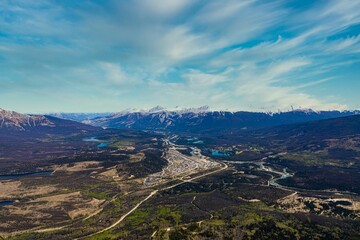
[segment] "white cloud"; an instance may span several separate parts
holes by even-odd
[[[279,77],[283,76],[285,74],[293,71],[298,69],[299,68],[307,65],[310,64],[310,61],[306,59],[285,59],[287,60],[278,63],[270,64],[267,71],[261,76],[262,78],[268,80],[266,81],[271,81],[275,80]]]
[[[171,17],[178,14],[190,5],[194,3],[196,1],[192,0],[173,0],[169,1],[165,0],[139,0],[138,2],[137,0],[138,7],[140,7],[145,10],[150,12],[152,14],[157,17]]]
[[[191,69],[190,71],[182,75],[182,77],[186,80],[190,87],[195,86],[204,88],[213,87],[213,85],[220,84],[232,80],[229,78],[229,74],[232,70],[231,69],[227,69],[226,71],[219,73],[205,73],[198,70]]]
[[[213,107],[236,108],[287,108],[291,105],[318,108],[345,107],[336,103],[339,97],[329,98],[335,92],[330,89],[320,95],[310,94],[309,87],[317,87],[327,83],[327,78],[337,82],[342,73],[334,70],[356,63],[355,56],[360,52],[359,35],[333,37],[360,21],[359,2],[330,0],[314,3],[311,8],[302,10],[293,8],[282,1],[246,1],[228,0],[224,1],[156,0],[105,1],[100,3],[88,1],[80,6],[44,1],[18,1],[0,1],[1,12],[14,17],[9,19],[6,14],[0,14],[0,28],[9,36],[0,38],[0,60],[3,60],[0,70],[4,75],[2,84],[6,89],[1,91],[14,91],[18,88],[25,89],[52,89],[58,84],[64,92],[73,89],[101,96],[115,96],[114,101],[129,102],[137,97],[136,104],[206,105]]]
[[[105,72],[106,77],[114,83],[118,84],[119,83],[121,84],[126,83],[130,80],[129,78],[122,69],[118,65],[111,63],[102,62],[100,65],[101,67]]]

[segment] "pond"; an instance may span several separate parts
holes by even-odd
[[[95,137],[90,137],[88,138],[84,138],[83,141],[88,142],[99,142],[100,140]]]
[[[187,141],[188,142],[194,144],[203,144],[205,143],[201,140],[200,140],[196,137],[190,137],[186,139]]]
[[[97,146],[98,148],[102,148],[107,146],[111,144],[111,142],[103,142],[95,137],[90,137],[88,138],[84,138],[83,141],[88,142],[100,142]]]
[[[37,172],[24,173],[18,174],[14,174],[0,175],[0,179],[10,179],[24,177],[28,176],[45,175],[51,175],[53,171],[41,171]]]
[[[196,141],[199,139],[196,137],[190,137],[186,139],[188,140],[187,141],[191,142]]]
[[[0,206],[11,205],[13,204],[13,201],[5,200],[7,201],[0,201]]]
[[[217,151],[212,151],[212,156],[221,157],[227,157],[231,155],[228,153]]]
[[[108,146],[108,145],[112,143],[110,142],[105,142],[98,144],[97,147],[100,148]]]

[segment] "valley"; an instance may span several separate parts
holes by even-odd
[[[187,179],[190,175],[209,170],[214,168],[218,168],[220,165],[219,163],[212,160],[203,156],[198,148],[191,148],[191,156],[187,156],[178,152],[177,148],[187,149],[189,147],[183,146],[178,146],[171,142],[169,138],[164,139],[164,146],[168,147],[164,154],[164,158],[168,161],[167,167],[160,172],[150,175],[145,179],[144,184],[148,186],[155,185],[173,179]],[[176,135],[171,137],[172,139],[177,137]]]
[[[347,130],[348,122],[357,122],[357,115],[345,118],[325,120],[320,126],[318,121],[313,122],[247,131],[229,133],[221,130],[199,133],[128,129],[101,129],[78,123],[52,118],[53,124],[62,126],[67,131],[59,131],[53,128],[32,126],[22,130],[7,129],[0,132],[2,146],[0,164],[2,172],[0,179],[0,237],[7,239],[263,239],[277,237],[283,239],[356,239],[360,230],[360,197],[357,189],[358,171],[358,129]],[[322,128],[327,128],[328,122],[336,122],[341,131],[322,134]],[[9,153],[10,149],[17,149],[15,155]],[[340,175],[341,185],[334,181]],[[312,179],[321,179],[325,179],[314,183]],[[324,156],[329,156],[329,161],[324,161]],[[316,126],[317,132],[311,131]]]
[[[360,0],[238,0],[216,1],[192,0],[88,0],[82,1],[60,0],[0,0],[0,240],[294,240],[360,240]]]

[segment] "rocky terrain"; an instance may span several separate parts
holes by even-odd
[[[40,115],[32,115],[22,114],[12,111],[7,111],[3,109],[0,108],[0,128],[18,130],[24,130],[28,128],[39,126],[47,126],[51,127],[55,124],[52,122],[44,116]]]
[[[360,115],[354,116],[355,112],[330,112],[296,111],[284,113],[209,112],[207,108],[170,111],[157,107],[148,111],[126,112],[93,120],[107,123],[105,129],[51,116],[34,116],[2,111],[3,125],[20,127],[0,127],[0,238],[14,239],[212,239],[359,239],[360,226],[359,221]],[[301,121],[290,125],[266,127],[265,126],[294,121]],[[308,122],[314,118],[332,118],[324,120]],[[340,114],[349,114],[353,116],[333,118]],[[42,124],[34,119],[43,119]]]
[[[297,123],[333,118],[355,115],[359,113],[358,111],[322,111],[318,112],[310,110],[295,110],[287,112],[268,113],[260,112],[249,112],[241,111],[237,112],[221,111],[210,111],[207,106],[180,110],[167,110],[159,106],[146,111],[124,111],[103,117],[99,117],[92,119],[88,119],[82,122],[87,124],[109,128],[130,128],[144,130],[163,130],[178,131],[182,132],[187,131],[199,131],[248,130]]]

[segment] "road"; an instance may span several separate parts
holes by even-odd
[[[100,234],[106,231],[110,230],[115,227],[123,221],[128,216],[134,211],[138,208],[145,202],[151,198],[153,196],[160,191],[167,190],[175,187],[188,182],[191,181],[201,178],[205,176],[219,172],[224,170],[228,168],[228,165],[224,163],[222,164],[225,165],[221,168],[214,171],[210,172],[204,174],[185,181],[181,179],[176,179],[178,180],[182,180],[182,182],[166,187],[162,188],[163,189],[153,191],[145,198],[134,207],[125,214],[121,216],[119,220],[114,223],[110,226],[97,232],[90,235],[85,236],[78,238],[74,239],[77,240],[82,239]]]
[[[146,198],[141,201],[135,206],[125,214],[121,216],[121,218],[110,226],[97,232],[90,235],[85,236],[83,237],[77,238],[74,240],[79,239],[83,239],[87,237],[90,237],[95,235],[100,234],[113,228],[123,221],[124,219],[139,207],[145,202],[158,192],[158,190],[154,190],[156,191],[152,191]]]
[[[190,179],[183,180],[182,178],[174,179],[175,180],[181,180],[182,182],[174,184],[170,186],[162,188],[161,189],[152,191],[148,196],[141,201],[135,206],[126,213],[120,217],[117,221],[110,226],[106,228],[92,234],[78,238],[74,239],[76,240],[83,239],[89,237],[91,237],[104,232],[112,229],[122,222],[123,221],[134,211],[139,208],[142,204],[148,200],[160,191],[162,191],[170,189],[185,183],[193,181],[212,174],[222,171],[228,168],[227,164],[223,162],[219,163],[224,166],[223,167],[219,169],[209,172],[203,174],[192,178]]]
[[[263,160],[267,158],[263,158],[261,162],[245,161],[222,161],[232,164],[254,164],[259,166],[259,170],[262,171],[277,174],[281,176],[276,178],[272,176],[272,177],[268,182],[268,186],[272,186],[277,188],[280,189],[288,191],[305,192],[315,192],[334,193],[356,195],[358,194],[353,192],[348,191],[330,190],[325,190],[317,189],[319,190],[311,189],[304,189],[295,187],[291,187],[279,184],[277,181],[281,179],[289,178],[294,176],[294,174],[291,174],[286,171],[286,168],[283,169],[283,172],[281,172],[274,170],[270,167],[265,167],[264,164]]]

